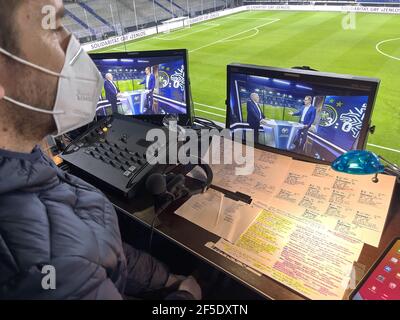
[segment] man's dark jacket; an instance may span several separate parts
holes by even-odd
[[[113,113],[118,113],[118,101],[117,94],[120,92],[119,89],[108,80],[105,80],[104,85],[105,92],[106,96],[106,98],[110,103],[112,107]]]
[[[163,287],[169,275],[165,266],[147,254],[122,243],[116,213],[112,205],[101,192],[85,182],[61,170],[36,147],[31,154],[16,153],[0,150],[0,299],[122,299],[125,295],[134,296],[142,292]],[[41,282],[46,275],[41,273],[45,265],[54,266],[56,273],[56,290],[44,290]]]

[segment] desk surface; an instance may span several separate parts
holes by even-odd
[[[155,229],[157,232],[204,260],[216,268],[236,279],[248,287],[256,291],[263,296],[270,299],[292,299],[290,300],[304,299],[301,295],[272,279],[264,275],[260,276],[244,268],[236,263],[206,247],[205,243],[218,241],[219,237],[205,230],[183,218],[174,214],[174,212],[184,201],[167,209],[160,217],[161,225]],[[383,234],[381,239],[379,248],[374,247],[365,244],[357,264],[362,269],[366,272],[369,269],[393,238],[400,235],[400,189],[397,183]],[[128,201],[108,194],[110,199],[118,210],[125,214],[146,225],[150,226],[152,221],[153,215],[151,210],[138,212],[138,208],[133,201]]]

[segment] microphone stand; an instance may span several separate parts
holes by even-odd
[[[178,190],[178,194],[176,195],[170,192],[166,192],[164,195],[165,199],[159,200],[160,201],[155,200],[154,211],[154,216],[152,220],[151,226],[151,230],[149,242],[149,247],[148,249],[151,254],[151,249],[154,232],[155,228],[161,225],[161,221],[159,220],[159,216],[173,203],[178,200],[187,195],[190,193],[188,189],[184,186],[180,186],[182,187]],[[156,203],[159,202],[159,204]]]

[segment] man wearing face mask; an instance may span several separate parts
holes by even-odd
[[[0,0],[0,207],[0,299],[121,299],[127,296],[139,296],[150,291],[173,287],[177,289],[166,298],[173,299],[201,299],[201,290],[193,277],[187,278],[170,274],[164,265],[147,254],[122,243],[116,213],[110,202],[96,189],[78,178],[64,172],[45,156],[37,145],[48,134],[59,135],[80,127],[92,121],[102,86],[102,77],[89,57],[82,49],[77,40],[69,35],[61,24],[63,9],[62,0]],[[44,28],[42,9],[49,5],[57,10],[56,28]],[[46,270],[54,270],[50,279]]]

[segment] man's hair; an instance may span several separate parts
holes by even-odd
[[[258,93],[254,92],[252,93],[251,93],[250,97],[252,98],[256,96],[260,97],[259,96]]]
[[[311,96],[307,96],[304,98],[312,101],[313,99],[313,97]]]
[[[15,13],[16,11],[23,1],[24,0],[0,0],[0,46],[6,50],[15,53],[18,49],[17,40],[18,38],[16,34],[17,31],[15,27]]]

